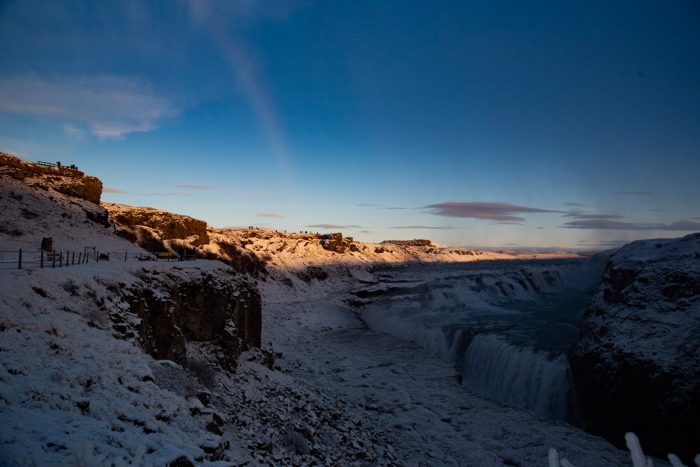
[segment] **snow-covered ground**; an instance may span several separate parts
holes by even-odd
[[[290,243],[278,234],[267,239],[242,231],[238,234],[248,249],[271,255],[271,267],[276,273],[258,283],[263,296],[263,348],[242,353],[236,372],[224,370],[211,357],[211,342],[187,342],[187,354],[197,366],[155,360],[140,348],[137,337],[117,331],[112,316],[133,320],[118,292],[140,280],[142,270],[183,279],[204,272],[234,277],[236,273],[218,261],[175,263],[106,261],[53,269],[38,269],[36,264],[0,272],[0,465],[165,465],[171,462],[228,465],[521,465],[545,465],[551,446],[578,466],[627,465],[629,457],[605,441],[562,422],[554,422],[474,396],[458,384],[453,366],[405,340],[368,329],[355,310],[345,304],[350,291],[377,281],[368,258],[339,262],[337,254],[319,247],[317,239],[294,236]],[[37,250],[42,238],[51,235],[56,249],[118,251],[136,255],[144,252],[98,222],[101,208],[83,200],[2,178],[0,185],[0,241],[5,249]],[[304,279],[297,273],[322,262],[329,273],[326,280]],[[417,253],[400,245],[393,253],[371,250],[370,255],[396,255],[410,263]]]
[[[394,461],[401,465],[463,465],[486,466],[513,465],[545,465],[549,447],[555,447],[576,465],[626,465],[628,456],[605,441],[564,423],[547,421],[524,411],[506,408],[473,395],[460,386],[451,363],[433,357],[416,344],[368,329],[355,312],[344,304],[339,293],[341,284],[317,284],[303,295],[291,296],[272,283],[263,286],[266,308],[264,319],[265,336],[283,356],[277,361],[283,371],[292,374],[305,385],[331,394],[351,407],[354,414],[363,420],[363,431],[370,429],[381,434],[381,442],[389,446],[384,461]]]

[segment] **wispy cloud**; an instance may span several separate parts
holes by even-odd
[[[349,229],[362,228],[362,226],[356,225],[342,225],[322,223],[321,224],[317,224],[307,225],[306,227],[310,228],[329,229]]]
[[[64,133],[70,137],[74,137],[84,130],[76,125],[82,125],[99,138],[118,138],[131,132],[146,132],[154,130],[162,119],[175,115],[176,111],[169,100],[157,94],[147,82],[126,77],[109,75],[91,76],[78,76],[42,77],[35,74],[0,77],[0,112],[20,114],[51,118],[64,121]]]
[[[264,217],[280,219],[287,218],[287,216],[283,214],[271,212],[267,212],[259,211],[255,213],[257,214],[256,215],[260,217]]]
[[[116,194],[128,194],[128,192],[120,189],[108,187],[107,187],[103,189],[104,194],[105,193]]]
[[[148,196],[167,197],[171,196],[175,197],[182,196],[191,196],[187,193],[183,192],[149,192],[145,193],[133,193],[134,195],[143,196]]]
[[[199,185],[183,184],[179,184],[174,186],[185,189],[202,190],[213,190],[214,188],[209,186]]]
[[[261,20],[284,20],[305,3],[297,0],[284,0],[272,2],[261,0],[253,0],[222,2],[188,0],[188,11],[190,18],[194,23],[204,26],[212,35],[235,74],[240,89],[247,98],[263,129],[281,167],[287,171],[288,150],[280,118],[273,100],[257,70],[256,60],[242,39],[236,34],[236,30],[241,24]]]
[[[645,191],[617,191],[616,194],[623,195],[644,196],[656,196],[657,194],[653,192]]]
[[[185,192],[147,192],[143,193],[135,192],[131,192],[119,189],[113,188],[104,188],[102,193],[113,194],[122,194],[135,196],[158,197],[171,197],[190,196],[190,194]]]
[[[623,216],[615,214],[593,214],[574,211],[570,212],[564,214],[564,217],[585,220],[595,220],[618,219],[622,219]]]
[[[390,210],[401,210],[412,209],[407,207],[393,206],[387,206],[379,204],[373,203],[360,203],[355,206],[360,207],[373,207],[381,209]]]
[[[606,219],[585,219],[583,220],[577,220],[564,223],[562,227],[572,229],[620,230],[653,231],[700,231],[700,222],[696,222],[688,220],[681,220],[667,224],[655,223],[639,223],[618,221]]]
[[[557,211],[521,206],[508,203],[490,202],[446,202],[425,206],[434,215],[450,217],[468,218],[492,220],[504,222],[518,222],[526,220],[513,214],[561,212]]]
[[[442,230],[448,230],[453,228],[451,227],[432,226],[418,225],[410,225],[408,226],[395,226],[390,228],[393,229],[421,229]]]
[[[568,202],[563,204],[567,205],[565,206],[576,207],[585,207],[586,205],[581,203],[575,202]]]
[[[222,188],[211,186],[206,185],[188,184],[178,184],[173,186],[177,188],[190,190],[205,191],[211,191],[249,195],[253,193],[244,189],[226,188]]]

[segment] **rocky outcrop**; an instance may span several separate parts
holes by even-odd
[[[650,240],[634,242],[624,247],[610,258],[601,284],[586,312],[579,341],[570,355],[572,374],[582,422],[589,431],[602,435],[618,445],[622,445],[624,433],[630,431],[637,433],[643,445],[653,454],[663,455],[671,451],[690,460],[700,445],[700,431],[696,428],[700,416],[700,289],[700,234],[693,234],[677,240]]]
[[[129,305],[130,311],[140,318],[138,330],[140,342],[144,349],[155,358],[172,360],[184,364],[187,359],[186,342],[209,342],[219,348],[218,363],[229,370],[235,368],[237,356],[243,351],[261,345],[261,304],[259,291],[247,281],[232,276],[230,270],[222,268],[215,273],[207,272],[182,274],[177,270],[171,273],[144,268],[139,275],[141,282],[123,289],[116,289]]]
[[[0,153],[0,174],[8,176],[22,182],[27,185],[46,190],[51,189],[63,194],[88,201],[99,205],[102,192],[102,182],[96,177],[87,176],[76,168],[43,165],[26,161],[5,153]]]
[[[107,210],[118,234],[135,242],[147,249],[167,240],[183,240],[189,245],[196,247],[209,243],[209,239],[206,222],[188,216],[175,214],[164,211],[146,207],[137,207],[106,203],[101,204]]]
[[[352,245],[353,239],[349,237],[343,238],[342,233],[333,233],[329,234],[321,235],[319,237],[321,245],[325,250],[330,251],[337,253],[345,253],[350,247]]]

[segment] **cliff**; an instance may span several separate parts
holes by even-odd
[[[102,192],[102,183],[98,178],[86,175],[75,168],[56,166],[48,166],[25,161],[12,155],[0,152],[0,175],[8,176],[27,185],[44,190],[52,190],[76,198],[82,199],[99,205]]]
[[[187,342],[206,342],[215,347],[216,363],[224,369],[236,369],[238,356],[244,351],[261,345],[261,301],[259,291],[248,282],[232,275],[229,269],[220,267],[207,271],[197,269],[187,270],[180,267],[166,270],[149,267],[144,267],[136,273],[139,280],[124,288],[112,283],[110,289],[128,303],[129,312],[139,318],[138,325],[131,329],[123,312],[113,317],[121,334],[128,335],[137,332],[141,346],[155,358],[173,360],[186,366],[188,361],[186,346]]]
[[[193,247],[197,247],[209,242],[206,222],[183,215],[175,214],[160,210],[146,207],[136,207],[107,203],[101,204],[109,212],[110,220],[114,223],[117,233],[147,249],[155,249],[159,242],[163,249],[163,243],[168,240],[182,240]]]
[[[677,240],[647,240],[634,242],[622,248],[610,258],[601,284],[586,312],[582,326],[580,340],[570,355],[574,384],[583,422],[589,430],[620,444],[626,431],[638,433],[643,446],[651,452],[661,456],[670,450],[690,460],[700,444],[700,433],[697,429],[697,422],[700,418],[700,287],[700,234],[692,234]]]

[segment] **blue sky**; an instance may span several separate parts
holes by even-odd
[[[74,163],[105,182],[104,201],[157,207],[202,218],[215,226],[260,226],[291,230],[340,231],[364,240],[425,237],[450,245],[603,247],[638,238],[679,236],[700,229],[700,4],[696,1],[462,1],[340,2],[283,0],[111,2],[30,2],[0,2],[0,150],[31,159]]]

